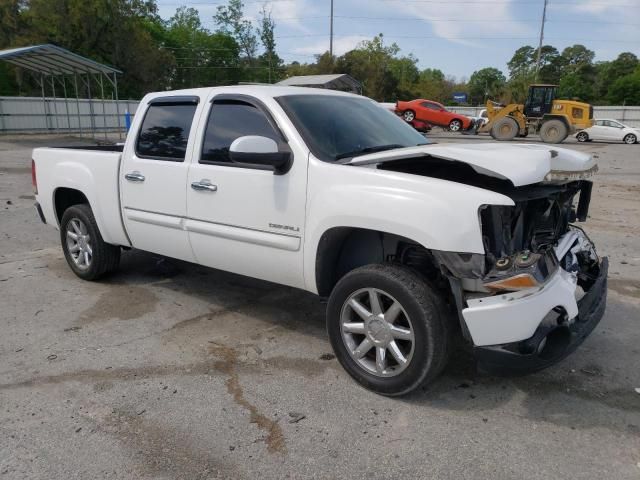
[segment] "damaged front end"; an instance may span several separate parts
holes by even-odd
[[[379,169],[433,178],[499,193],[512,200],[513,205],[482,205],[478,212],[484,254],[430,251],[435,265],[447,279],[458,310],[462,332],[473,346],[477,357],[485,367],[514,371],[533,371],[557,362],[575,349],[600,321],[605,308],[608,263],[606,258],[599,258],[592,243],[584,231],[575,224],[587,219],[592,189],[591,178],[598,168],[593,157],[570,150],[530,144],[507,146],[496,144],[417,147],[372,155],[358,159],[357,165],[373,164]]]
[[[511,190],[508,195],[514,200],[515,206],[486,206],[481,209],[480,216],[485,254],[483,275],[463,278],[459,281],[463,299],[461,314],[479,360],[492,370],[529,371],[540,369],[558,361],[573,351],[592,330],[602,317],[606,301],[607,259],[599,259],[593,244],[584,231],[574,224],[587,218],[592,185],[589,181],[581,180],[559,185],[540,184]]]

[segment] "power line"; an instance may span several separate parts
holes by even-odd
[[[382,17],[360,16],[336,15],[333,18],[340,19],[346,19],[392,21],[412,21],[426,23],[439,22],[462,23],[486,23],[487,19],[474,19],[470,20],[455,18],[428,18],[430,19],[411,17]],[[612,22],[597,20],[590,21],[572,20],[551,20],[547,19],[545,23],[571,23],[607,25],[617,25],[640,26],[640,23]],[[501,24],[520,23],[539,23],[539,20],[523,19],[513,19],[515,20],[500,21]],[[288,17],[288,19],[292,19],[297,18],[302,19],[305,17]]]
[[[540,66],[541,55],[541,51],[544,35],[544,29],[546,17],[546,13],[548,2],[548,0],[544,0],[542,16],[541,23],[541,27],[539,40],[539,44],[537,53],[536,66],[535,75],[536,73],[536,80]]]
[[[497,36],[493,37],[489,36],[448,36],[444,37],[441,35],[403,35],[385,34],[384,38],[424,39],[465,40],[525,40],[538,39],[538,36]],[[605,39],[595,38],[583,39],[568,37],[546,37],[552,40],[569,41],[591,43],[603,42],[618,43],[637,43],[637,40],[627,40]],[[319,37],[327,37],[329,34],[302,34],[277,36],[276,38],[296,38]],[[335,34],[334,37],[358,37],[373,38],[380,32],[368,34],[361,33],[339,34]]]

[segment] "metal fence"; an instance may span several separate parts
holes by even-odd
[[[627,125],[633,127],[640,127],[640,106],[594,106],[594,118],[599,119],[614,119]],[[481,107],[447,107],[452,111],[459,113],[466,116],[479,116],[480,112],[484,107],[480,106]]]
[[[92,134],[112,131],[121,132],[125,130],[125,112],[129,112],[133,117],[139,102],[131,100],[114,100],[62,98],[22,97],[0,97],[0,133],[43,132],[68,132]]]
[[[0,97],[0,133],[45,132],[72,132],[92,134],[109,131],[125,131],[125,112],[128,111],[133,118],[139,102],[132,100],[121,100],[117,101],[94,99],[72,99],[29,97]],[[594,106],[594,117],[614,119],[633,127],[640,127],[640,106]],[[478,116],[483,107],[450,107],[450,110],[469,116]]]

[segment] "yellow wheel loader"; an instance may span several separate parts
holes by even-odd
[[[478,132],[489,132],[495,140],[511,140],[517,136],[525,137],[530,133],[538,133],[544,143],[562,143],[568,136],[593,125],[593,107],[586,103],[576,101],[555,99],[557,85],[538,84],[530,86],[525,105],[517,104],[502,105],[490,100],[486,104],[488,122],[478,128]]]

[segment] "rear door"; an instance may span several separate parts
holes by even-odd
[[[604,126],[604,120],[595,120],[593,126],[586,131],[591,139],[599,140],[608,138],[606,133],[607,127]]]
[[[215,268],[298,287],[304,286],[302,266],[302,242],[305,214],[307,170],[307,152],[286,139],[265,105],[249,95],[215,95],[207,106],[210,112],[204,112],[195,154],[188,175],[187,201],[188,217],[186,225],[197,262]],[[235,139],[249,135],[257,135],[272,138],[282,148],[291,148],[294,163],[287,173],[278,176],[269,168],[233,163],[229,157],[229,147]]]
[[[125,226],[134,247],[144,250],[188,261],[194,261],[187,233],[184,229],[184,220],[186,216],[186,186],[189,163],[184,160],[189,158],[193,149],[194,118],[198,118],[199,96],[178,96],[153,98],[140,112],[143,117],[138,126],[137,138],[127,143],[127,147],[123,153],[123,161],[120,173],[121,197]]]

